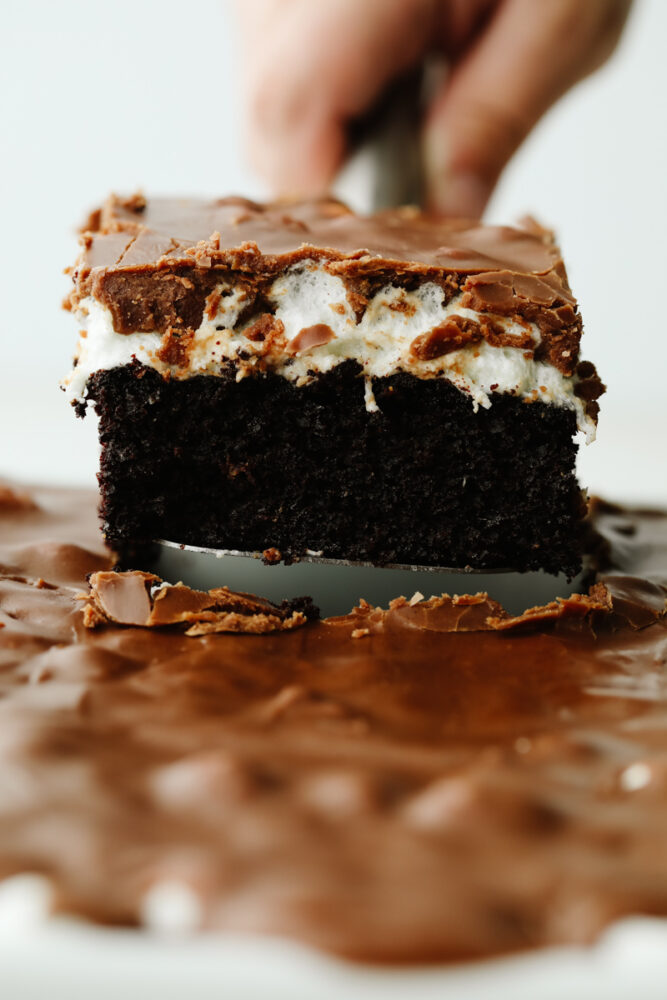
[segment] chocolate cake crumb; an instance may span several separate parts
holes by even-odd
[[[262,553],[262,560],[264,564],[269,565],[277,564],[282,560],[282,556],[279,550],[275,548],[267,548]]]

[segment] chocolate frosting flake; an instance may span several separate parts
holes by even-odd
[[[99,571],[90,576],[88,593],[80,595],[86,603],[83,613],[83,624],[90,629],[106,623],[152,628],[176,625],[186,626],[185,635],[192,636],[221,632],[236,632],[254,634],[291,629],[305,624],[308,619],[302,610],[295,610],[288,602],[281,607],[249,594],[233,592],[227,587],[216,588],[207,592],[194,590],[181,583],[169,585],[153,574],[137,571]],[[306,598],[297,602],[306,607],[311,617],[317,617],[317,611]]]

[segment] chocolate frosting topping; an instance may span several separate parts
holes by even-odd
[[[535,361],[548,363],[568,377],[576,372],[583,323],[553,234],[531,222],[520,228],[483,225],[479,220],[443,219],[406,207],[362,217],[332,199],[261,204],[234,197],[215,199],[113,197],[87,220],[82,252],[72,273],[74,288],[66,305],[76,308],[90,296],[109,310],[115,333],[160,332],[165,338],[159,361],[188,370],[188,344],[204,318],[213,319],[221,299],[221,287],[233,287],[243,295],[242,319],[249,339],[265,344],[262,358],[281,345],[283,323],[271,316],[271,289],[276,278],[302,261],[314,262],[339,279],[359,323],[372,296],[388,285],[409,290],[433,281],[441,287],[445,302],[460,294],[460,305],[483,314],[485,319],[462,337],[447,335],[451,351],[483,338],[493,346],[521,346],[505,334],[500,318],[513,317],[525,330],[529,350],[535,349]],[[299,333],[286,353],[298,353],[330,342],[335,332],[321,321]],[[603,387],[592,366],[585,388],[587,414],[595,419]],[[412,360],[431,360],[441,354],[421,354],[417,343]],[[539,330],[539,342],[535,348],[530,323]]]
[[[90,573],[108,573],[112,562],[99,537],[93,495],[71,491],[36,491],[32,499],[0,491],[0,780],[0,877],[27,870],[46,873],[55,888],[54,907],[104,921],[138,924],[147,892],[164,882],[182,882],[198,901],[202,927],[288,934],[350,957],[386,961],[438,960],[478,956],[548,943],[592,940],[611,920],[629,913],[667,914],[666,802],[667,515],[596,505],[594,520],[610,556],[591,593],[498,631],[492,620],[508,621],[500,606],[484,596],[394,602],[386,611],[363,606],[347,617],[262,636],[225,634],[187,637],[177,629],[107,625],[87,630],[77,596]]]
[[[85,283],[93,271],[137,270],[195,264],[204,270],[214,266],[271,274],[303,258],[327,258],[334,273],[353,276],[385,268],[407,272],[466,275],[487,274],[487,285],[499,285],[498,295],[506,299],[513,285],[517,295],[538,304],[573,303],[560,253],[550,233],[541,230],[482,225],[478,220],[440,220],[409,208],[397,209],[362,218],[339,202],[330,200],[262,205],[236,197],[211,200],[181,198],[121,199],[112,195],[101,211],[90,216],[84,238],[84,252],[76,273],[77,282]]]

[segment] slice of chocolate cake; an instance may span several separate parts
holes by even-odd
[[[312,551],[329,558],[427,565],[577,572],[581,562],[584,503],[574,472],[577,428],[592,440],[602,386],[592,365],[579,359],[581,320],[554,238],[535,224],[519,229],[437,220],[406,208],[364,219],[336,201],[261,206],[236,197],[215,201],[113,197],[91,217],[69,302],[83,330],[75,367],[65,384],[81,415],[91,400],[100,418],[102,519],[107,540],[122,553],[160,538],[201,546],[272,552],[273,558],[296,558]]]

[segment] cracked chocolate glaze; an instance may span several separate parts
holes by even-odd
[[[54,885],[54,908],[113,923],[138,924],[151,888],[176,881],[190,887],[202,927],[288,935],[356,959],[397,962],[475,957],[551,943],[590,941],[613,919],[629,913],[667,914],[667,628],[662,614],[667,586],[667,515],[596,505],[595,524],[609,545],[609,566],[598,579],[609,595],[593,615],[560,615],[489,632],[481,602],[441,602],[441,611],[406,601],[383,613],[376,609],[278,634],[185,636],[172,630],[109,626],[86,630],[77,596],[88,574],[111,566],[99,535],[93,494],[39,489],[27,498],[0,491],[0,877],[27,870],[45,873]]]
[[[366,217],[356,215],[346,205],[332,199],[261,204],[237,196],[210,200],[183,198],[122,199],[111,195],[101,210],[87,221],[83,268],[139,268],[195,259],[203,268],[218,263],[241,267],[246,258],[270,273],[291,258],[309,257],[314,249],[342,266],[336,270],[363,272],[380,264],[413,266],[417,271],[429,268],[450,273],[508,272],[519,276],[524,297],[549,305],[556,299],[573,302],[560,253],[549,230],[482,225],[479,220],[436,219],[412,208],[393,209]]]

